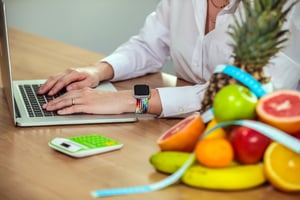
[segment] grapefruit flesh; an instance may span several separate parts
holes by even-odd
[[[160,136],[157,142],[158,145],[162,151],[175,151],[192,152],[194,149],[197,143],[199,138],[202,134],[204,131],[205,125],[200,115],[201,114],[194,114],[190,116],[180,121],[180,122],[176,124]]]
[[[268,94],[264,96],[258,101],[256,109],[257,114],[260,120],[268,124],[288,133],[293,134],[300,131],[300,91],[292,90],[279,90]]]

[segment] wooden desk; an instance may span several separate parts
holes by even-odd
[[[84,200],[93,199],[90,194],[91,190],[98,189],[141,185],[149,184],[162,179],[166,176],[155,171],[148,161],[150,155],[159,150],[155,142],[163,132],[179,121],[175,119],[144,119],[136,123],[106,124],[21,128],[15,127],[12,123],[3,92],[1,87],[0,94],[1,101],[0,106],[0,199],[7,200]],[[102,57],[99,54],[46,39],[10,28],[10,40],[12,55],[14,79],[45,78],[54,73],[61,72],[64,68],[87,65]],[[263,200],[269,199],[276,200],[299,199],[299,195],[290,195],[276,191],[269,185],[245,191],[229,192],[210,191],[191,188],[181,184],[178,184],[160,191],[149,193],[125,196],[109,197],[104,199],[133,199],[143,200],[147,199],[168,200],[213,200],[218,199],[227,200],[241,199],[246,200],[250,199]],[[124,142],[124,146],[121,150],[91,157],[80,159],[75,159],[59,153],[49,148],[47,144],[49,140],[55,137],[65,137],[84,134],[99,133]],[[153,87],[182,85],[187,84],[172,76],[165,74],[154,74],[142,78],[116,83],[117,89],[131,88],[134,83],[145,82]]]

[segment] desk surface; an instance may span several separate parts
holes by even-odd
[[[25,199],[34,200],[49,199],[54,200],[81,199],[93,199],[90,195],[90,191],[96,189],[145,185],[160,180],[166,176],[155,171],[148,161],[150,155],[159,150],[155,142],[162,133],[179,121],[175,119],[143,119],[134,123],[106,124],[62,126],[20,128],[13,126],[1,86],[0,93],[1,102],[0,108],[0,199],[11,200]],[[45,78],[54,73],[60,72],[65,68],[77,66],[84,66],[101,58],[102,55],[19,31],[14,29],[9,29],[14,79],[38,79]],[[227,200],[242,199],[246,200],[254,199],[258,200],[273,199],[285,200],[290,199],[299,199],[299,194],[293,195],[282,193],[275,190],[269,185],[250,190],[233,192],[224,192],[195,189],[181,184],[177,184],[160,191],[127,196],[109,197],[103,199],[139,199],[190,200],[194,199],[211,200],[218,199]],[[121,150],[81,159],[75,159],[54,151],[47,146],[48,141],[55,137],[65,137],[89,133],[98,133],[121,141],[125,145]],[[159,73],[132,80],[114,83],[118,89],[124,89],[131,88],[133,84],[142,82],[150,84],[152,87],[185,85],[186,83],[170,75]]]

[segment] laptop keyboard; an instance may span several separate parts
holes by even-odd
[[[57,94],[53,96],[41,95],[37,95],[37,91],[38,91],[40,86],[39,84],[35,84],[31,85],[26,84],[24,85],[19,85],[19,88],[25,104],[27,112],[30,117],[49,117],[57,115],[57,113],[55,112],[51,112],[47,111],[42,108],[42,105],[48,102],[65,93],[65,90],[63,90]]]

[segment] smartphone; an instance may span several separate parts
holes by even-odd
[[[62,153],[66,154],[70,156],[79,158],[107,152],[117,150],[123,147],[122,143],[116,140],[97,134],[90,134],[88,135],[75,136],[66,138],[60,138],[58,137],[51,140],[48,144],[50,147]]]

